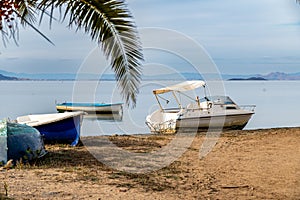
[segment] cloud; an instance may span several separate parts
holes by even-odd
[[[283,57],[288,55],[295,56],[300,49],[300,36],[298,27],[300,23],[299,12],[300,14],[300,5],[297,5],[294,0],[203,0],[199,1],[195,0],[189,0],[185,1],[179,0],[166,1],[158,0],[129,0],[128,5],[135,18],[137,26],[141,28],[146,27],[156,27],[172,29],[192,38],[205,47],[209,54],[214,58],[219,58],[218,63],[224,72],[232,72],[232,66],[246,65],[250,67],[246,69],[250,71],[254,65],[259,66],[263,70],[263,63],[260,57],[265,56],[282,58],[282,62],[277,59],[278,63],[286,63]],[[6,65],[15,70],[21,72],[26,72],[23,70],[54,71],[64,71],[76,70],[76,66],[80,66],[84,59],[96,45],[95,42],[91,42],[89,37],[81,32],[75,33],[75,30],[68,30],[65,24],[60,24],[55,21],[50,31],[47,20],[45,20],[40,28],[55,44],[55,47],[47,42],[35,32],[28,27],[20,30],[20,37],[19,46],[10,43],[7,48],[0,48],[0,53],[1,65]],[[165,61],[163,56],[156,55],[158,63],[160,58],[163,65]],[[294,69],[291,63],[287,63],[287,65]],[[165,42],[165,38],[161,38],[161,43]],[[174,42],[173,45],[182,45]],[[186,49],[192,54],[192,50]],[[31,67],[33,66],[39,66],[39,68]],[[271,65],[269,62],[265,65]]]

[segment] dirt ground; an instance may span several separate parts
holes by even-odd
[[[29,164],[19,164],[8,170],[2,169],[0,173],[1,178],[0,187],[0,199],[103,199],[214,199],[300,199],[300,128],[282,128],[278,129],[251,130],[223,132],[216,145],[206,157],[199,159],[199,149],[205,138],[205,135],[197,135],[194,139],[192,145],[177,159],[169,165],[152,172],[138,174],[115,170],[103,164],[93,157],[84,145],[73,147],[65,145],[45,145],[48,153],[45,157]],[[114,144],[127,151],[142,153],[158,151],[170,143],[174,137],[169,135],[136,135],[132,136],[114,136],[108,137]]]

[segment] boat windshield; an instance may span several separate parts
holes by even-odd
[[[227,105],[230,104],[236,104],[230,97],[226,96],[211,96],[209,97],[205,97],[200,99],[201,102],[206,101],[211,101],[215,104],[223,104]]]

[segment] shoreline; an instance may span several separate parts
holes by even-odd
[[[169,165],[151,172],[137,174],[110,168],[97,160],[90,153],[85,146],[71,147],[67,145],[45,145],[48,152],[47,156],[30,164],[20,164],[11,169],[1,171],[0,197],[8,199],[297,199],[300,195],[300,127],[279,128],[233,131],[226,131],[222,133],[215,146],[206,157],[199,159],[199,150],[206,136],[199,134],[193,138],[192,143],[183,154]],[[146,153],[158,151],[167,146],[173,139],[173,135],[140,134],[142,135],[124,135],[100,136],[111,141],[117,146],[128,152],[141,153]],[[5,196],[4,183],[8,186],[8,197]],[[113,155],[109,155],[111,159],[113,159]]]
[[[238,130],[229,130],[221,131],[221,137],[224,133],[226,134],[231,133],[233,132],[246,134],[247,132],[251,132],[255,131],[259,132],[264,131],[273,131],[283,129],[300,129],[300,126],[284,126],[280,127],[276,127],[262,128],[258,128]],[[150,132],[148,133],[143,133],[121,134],[117,133],[113,134],[97,135],[83,136],[80,136],[84,138],[87,137],[101,137],[120,136],[163,136],[164,134],[152,133]],[[208,132],[206,131],[201,131],[196,134],[198,135],[204,135]],[[172,134],[165,134],[166,135],[174,135]]]

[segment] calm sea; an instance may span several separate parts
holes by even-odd
[[[7,118],[14,119],[18,116],[32,114],[52,113],[56,112],[55,106],[55,102],[76,101],[118,102],[122,102],[114,81],[103,81],[99,82],[93,81],[82,81],[78,82],[68,81],[0,81],[0,88],[1,108],[0,119]],[[226,94],[239,104],[256,104],[256,112],[246,127],[246,129],[251,129],[281,127],[287,127],[300,126],[300,81],[225,81],[224,86]],[[152,94],[152,90],[160,87],[165,84],[174,84],[177,82],[171,81],[160,82],[156,81],[144,81],[141,86],[137,105],[135,109],[124,107],[124,114],[122,120],[114,121],[110,119],[104,119],[108,116],[88,116],[84,119],[82,129],[82,135],[125,134],[150,133],[145,124],[145,119],[147,115],[157,109],[156,100]]]

